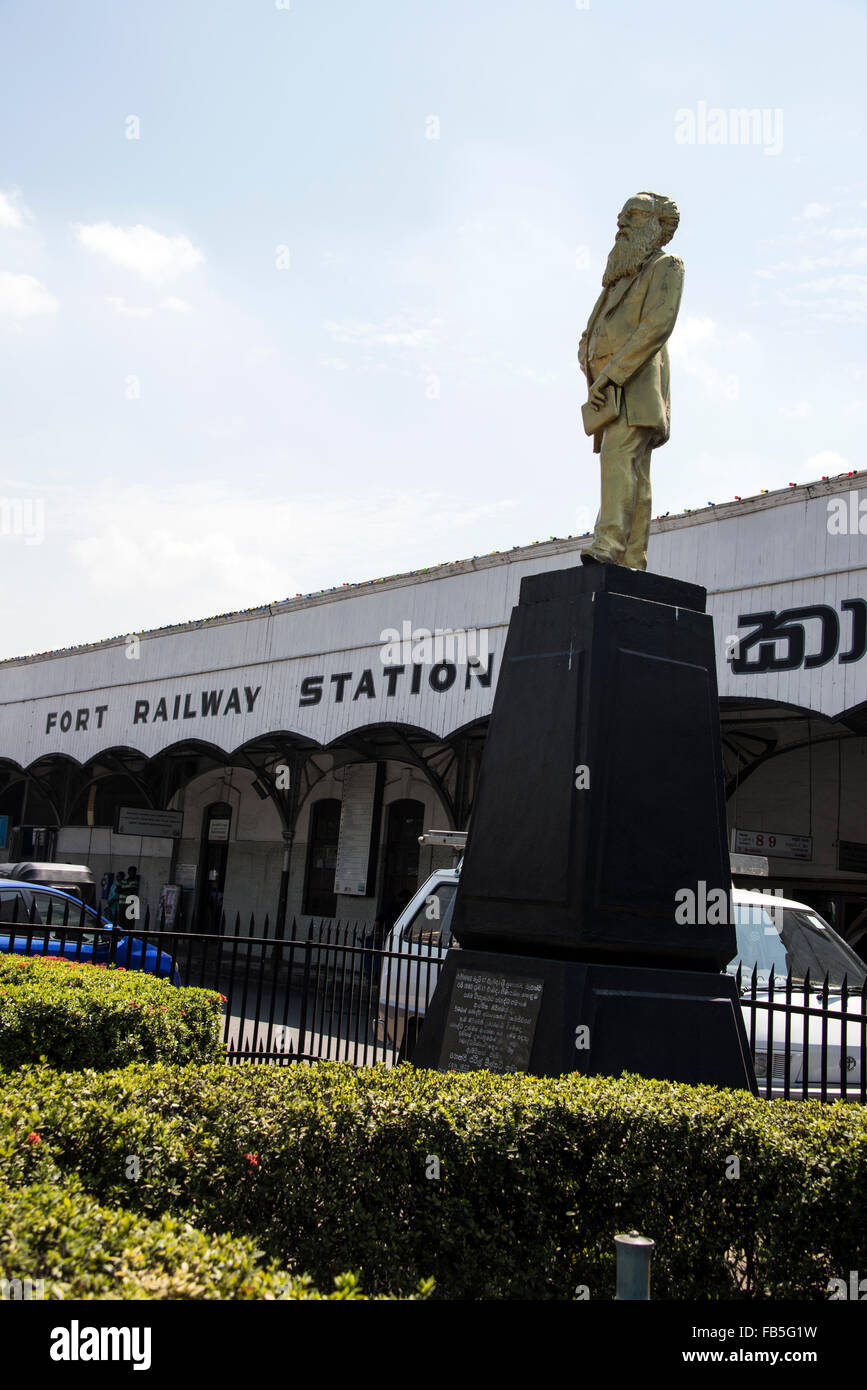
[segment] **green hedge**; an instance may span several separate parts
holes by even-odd
[[[209,1236],[166,1214],[154,1222],[135,1213],[102,1207],[75,1185],[63,1187],[43,1181],[17,1189],[0,1189],[0,1276],[8,1282],[0,1288],[0,1296],[82,1300],[179,1300],[224,1299],[240,1300],[361,1299],[365,1297],[353,1273],[339,1275],[331,1292],[322,1294],[307,1276],[292,1279],[272,1263],[264,1268],[253,1240],[225,1235]]]
[[[167,980],[138,971],[103,965],[81,964],[57,958],[0,954],[0,1068],[13,1068],[42,1059],[60,1070],[107,1070],[142,1061],[205,1062],[218,1060],[223,1054],[221,1041],[223,996],[209,990],[176,988]]]
[[[860,1106],[762,1102],[745,1094],[628,1078],[465,1075],[329,1064],[312,1067],[173,1067],[160,1064],[106,1074],[59,1075],[36,1068],[8,1074],[0,1100],[0,1171],[12,1184],[75,1177],[104,1205],[129,1207],[152,1219],[169,1212],[207,1230],[248,1236],[290,1272],[307,1272],[321,1285],[351,1267],[369,1290],[409,1294],[423,1277],[434,1277],[438,1298],[572,1298],[583,1285],[591,1298],[612,1298],[614,1290],[614,1233],[635,1228],[654,1239],[653,1295],[662,1298],[825,1298],[828,1280],[867,1267],[867,1116]],[[141,1164],[137,1180],[126,1176],[130,1154]]]

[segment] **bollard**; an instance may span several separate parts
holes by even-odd
[[[616,1248],[616,1286],[615,1301],[637,1301],[650,1299],[650,1263],[655,1241],[641,1235],[636,1231],[632,1231],[627,1234],[620,1234],[613,1237]]]

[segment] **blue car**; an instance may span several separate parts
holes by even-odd
[[[0,883],[0,953],[59,956],[84,963],[100,964],[109,962],[113,929],[111,922],[75,897],[56,889],[36,887],[31,883],[2,879]],[[171,956],[136,936],[117,935],[114,962],[119,967],[138,970],[169,978],[174,985],[180,986],[180,976]]]

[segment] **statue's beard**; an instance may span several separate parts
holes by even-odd
[[[608,286],[625,276],[634,275],[648,257],[659,247],[661,229],[658,220],[654,218],[638,229],[629,229],[624,236],[616,240],[608,258],[602,280],[603,286]]]

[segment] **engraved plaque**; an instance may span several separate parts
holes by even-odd
[[[462,969],[457,969],[439,1063],[442,1070],[466,1071],[486,1069],[498,1073],[525,1071],[529,1063],[542,996],[543,981],[518,975],[505,975]]]

